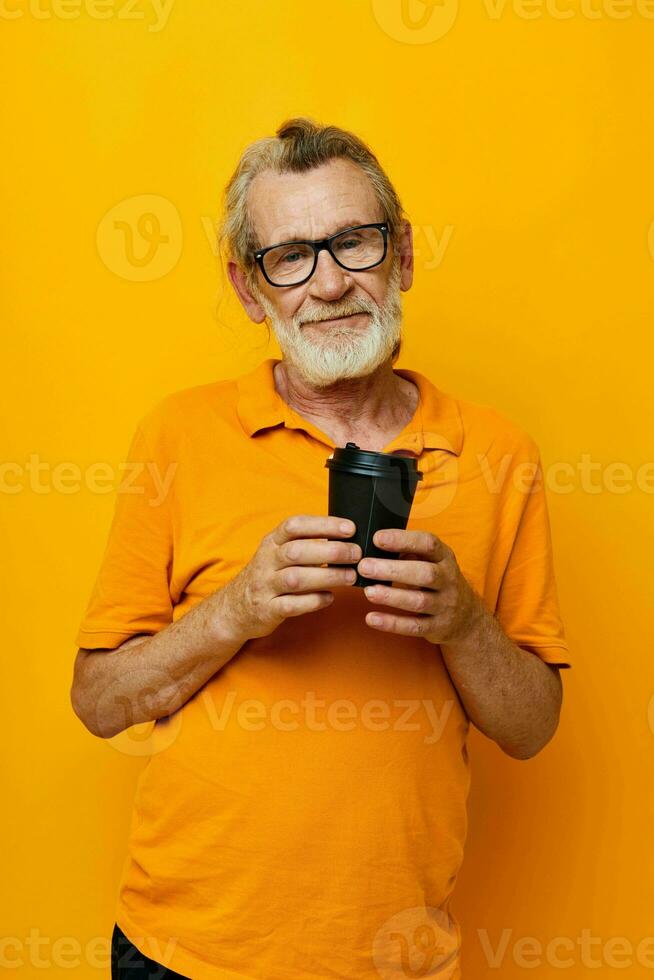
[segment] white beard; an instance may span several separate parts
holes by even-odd
[[[257,290],[252,292],[267,314],[284,358],[295,367],[307,383],[317,388],[326,387],[342,379],[368,376],[389,359],[400,339],[402,314],[400,283],[400,263],[398,258],[393,264],[384,302],[380,307],[367,296],[353,298],[304,310],[287,321],[279,317],[270,302]],[[332,328],[320,327],[307,334],[301,325],[321,319],[346,316],[360,311],[370,314],[363,326],[349,328],[346,323]]]

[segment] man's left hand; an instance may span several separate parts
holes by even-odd
[[[365,558],[358,563],[358,570],[364,576],[393,582],[392,586],[375,585],[365,587],[365,595],[374,603],[394,607],[408,614],[402,615],[377,611],[366,614],[366,623],[383,631],[425,638],[434,644],[456,642],[464,639],[475,623],[485,612],[481,600],[462,574],[452,549],[431,532],[385,529],[374,533],[373,542],[378,548],[398,553],[399,559]]]

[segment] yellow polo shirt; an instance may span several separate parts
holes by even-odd
[[[177,713],[154,724],[153,749],[139,779],[115,921],[142,952],[192,980],[404,980],[408,976],[459,978],[460,930],[448,906],[463,856],[469,774],[466,741],[469,722],[437,647],[424,639],[383,633],[364,623],[371,604],[359,587],[342,587],[328,608],[283,622],[270,636],[250,640]],[[166,396],[143,417],[136,428],[101,567],[77,637],[78,647],[112,649],[131,636],[161,630],[240,572],[267,533],[291,513],[327,514],[328,470],[324,463],[335,447],[329,436],[291,409],[275,391],[272,357],[239,378],[199,385]],[[416,370],[394,369],[419,387],[416,415],[384,451],[412,450],[422,471],[408,528],[431,530],[453,548],[461,569],[513,641],[549,663],[571,666],[558,608],[544,481],[538,448],[531,437],[496,409],[447,395]]]

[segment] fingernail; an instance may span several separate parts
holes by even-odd
[[[345,533],[351,533],[355,530],[353,523],[349,521],[343,521],[340,526],[341,531]]]

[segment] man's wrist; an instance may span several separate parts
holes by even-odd
[[[226,586],[210,595],[206,601],[210,606],[210,629],[213,641],[219,647],[233,647],[237,650],[250,638],[243,625],[239,621],[231,606]]]
[[[493,625],[488,621],[494,618],[484,604],[481,598],[470,586],[466,611],[462,616],[459,628],[440,643],[441,646],[445,646],[454,653],[479,649]]]

